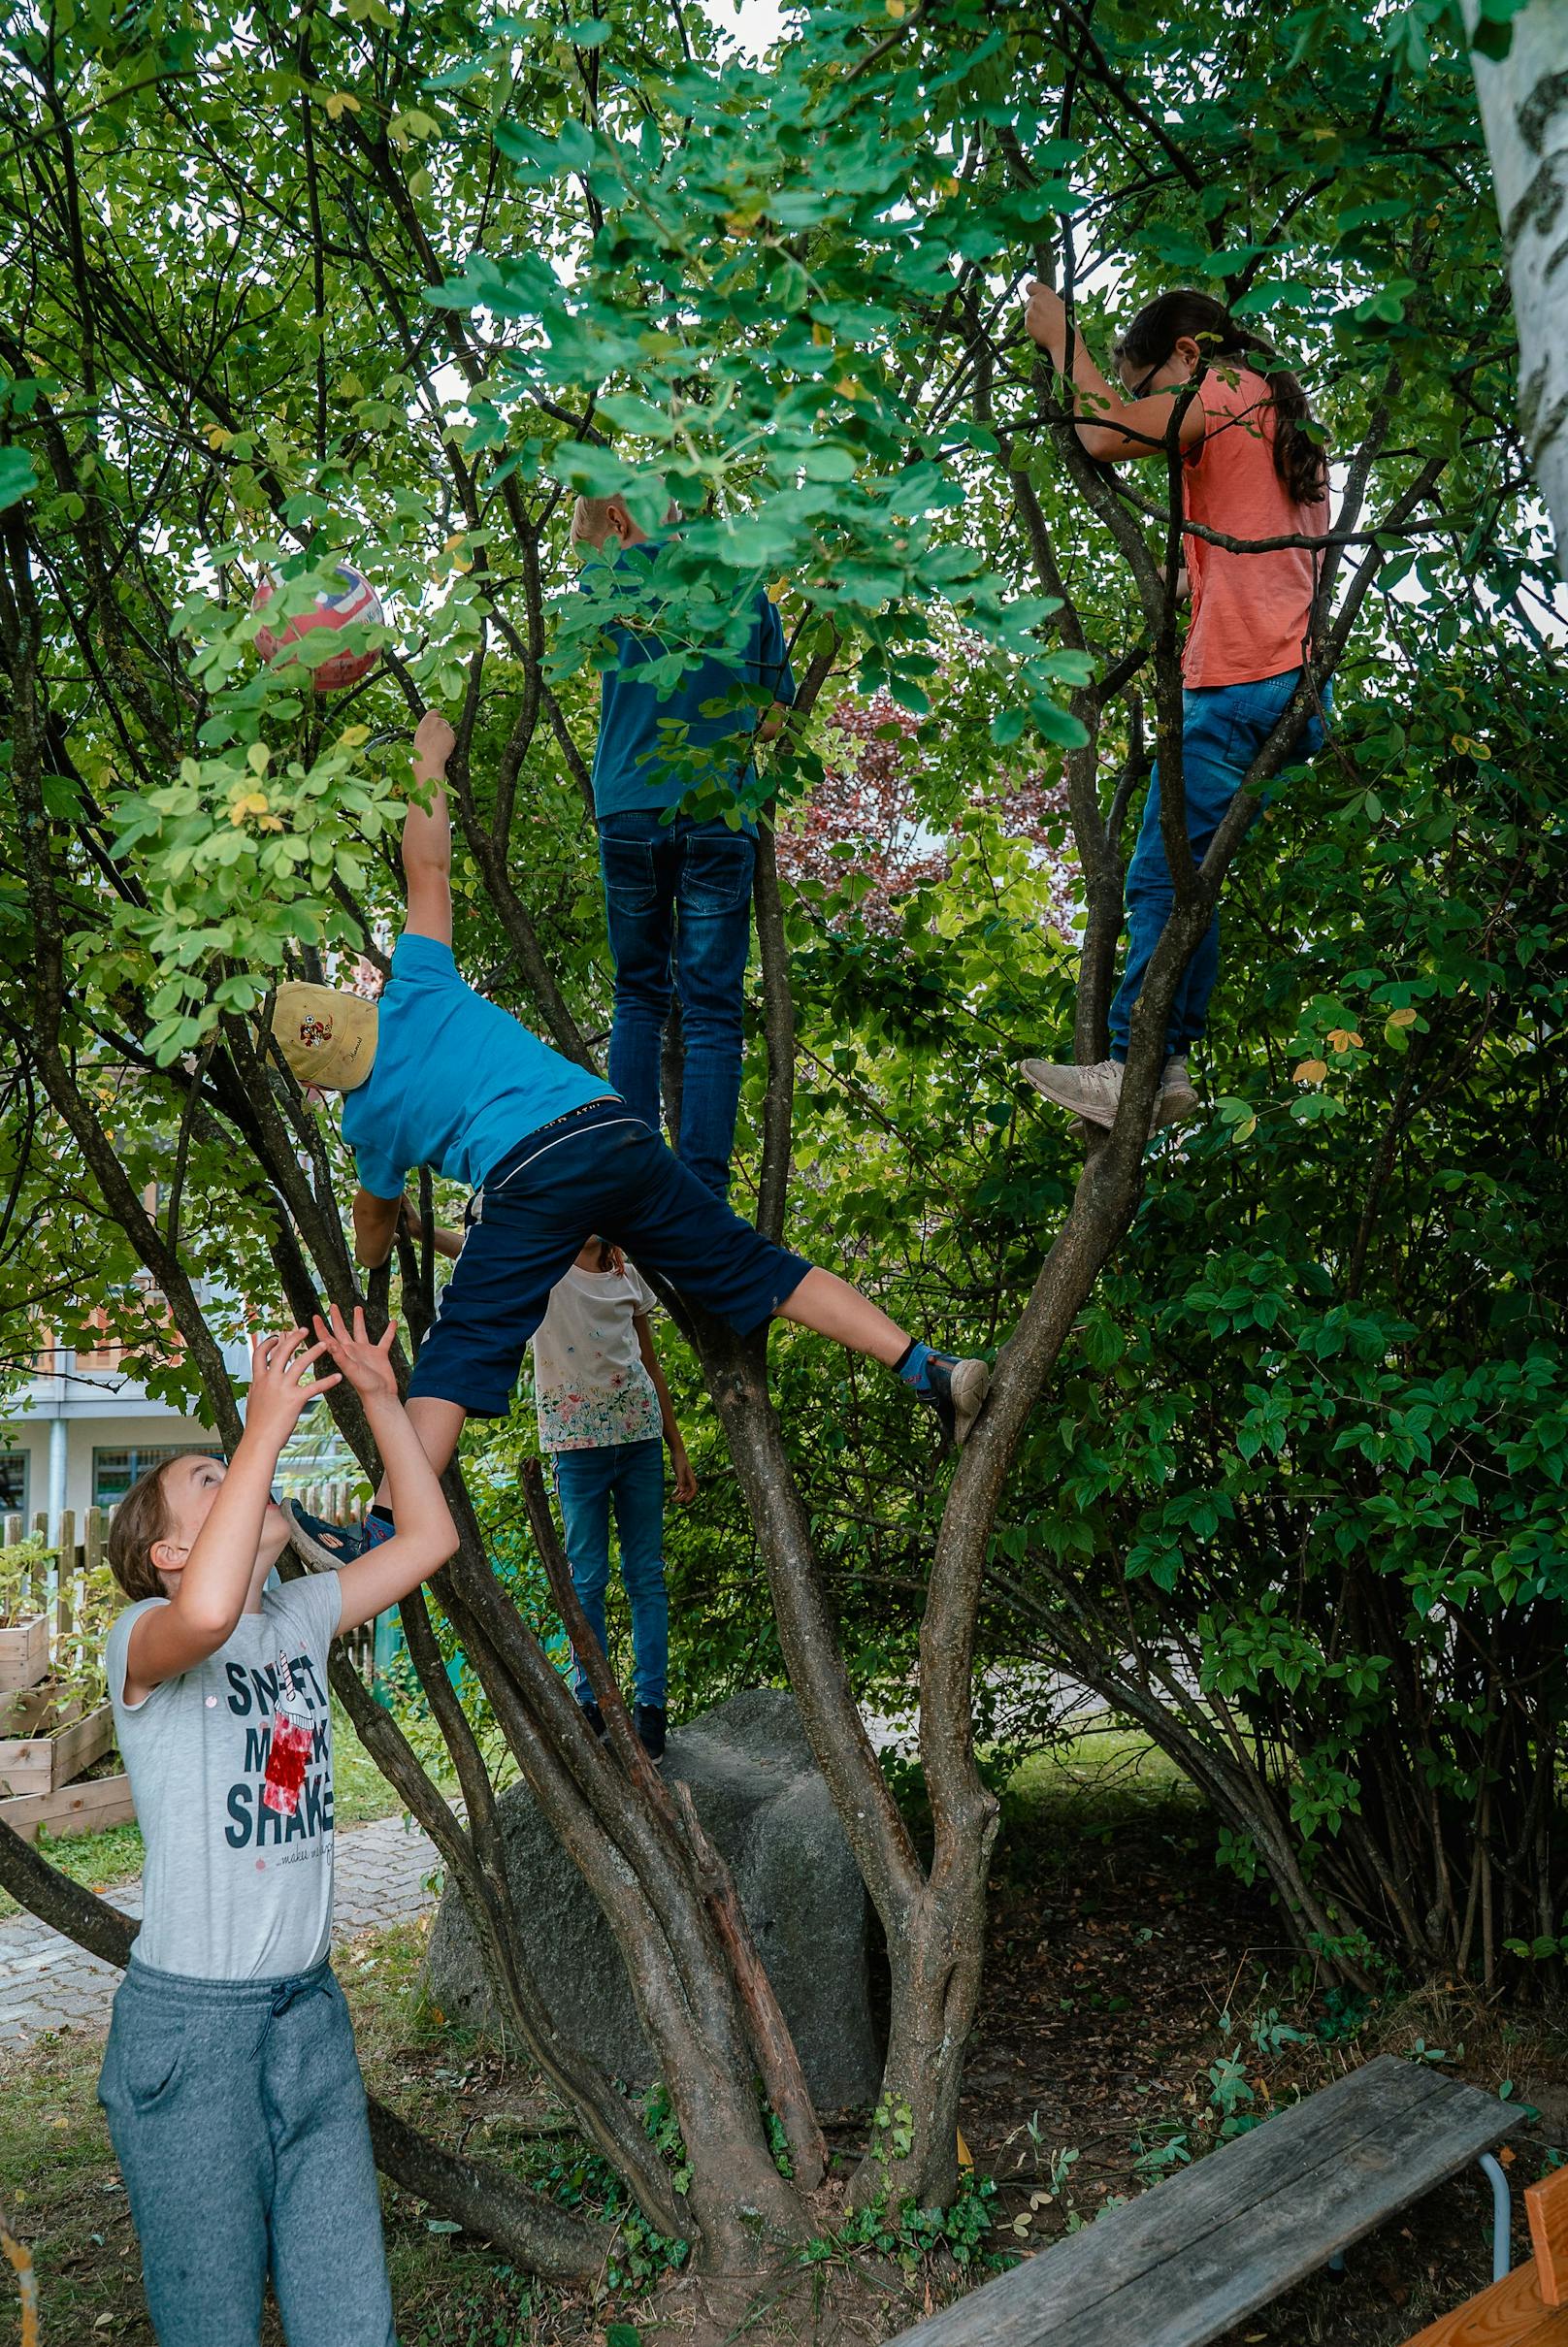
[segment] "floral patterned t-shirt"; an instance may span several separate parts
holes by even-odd
[[[536,1397],[541,1449],[550,1452],[634,1443],[661,1437],[661,1412],[654,1384],[641,1359],[634,1319],[656,1308],[657,1296],[629,1262],[624,1274],[571,1269],[552,1291],[547,1312],[533,1339]]]

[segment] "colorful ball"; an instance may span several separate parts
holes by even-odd
[[[319,629],[338,630],[353,625],[382,625],[383,611],[376,592],[364,576],[346,564],[336,565],[337,587],[316,594],[314,609],[287,621],[276,631],[263,627],[256,637],[259,652],[269,664],[305,668],[307,664],[286,657],[289,647]],[[358,683],[374,668],[379,656],[377,650],[344,648],[306,670],[311,689],[317,693],[337,693]],[[278,580],[266,575],[256,589],[251,604],[252,613],[262,611],[278,591]]]

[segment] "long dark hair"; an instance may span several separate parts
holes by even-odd
[[[1234,319],[1222,304],[1197,290],[1180,289],[1161,295],[1139,311],[1115,345],[1115,361],[1144,373],[1158,368],[1170,358],[1180,338],[1195,340],[1206,363],[1247,363],[1259,358],[1274,408],[1273,463],[1279,478],[1293,501],[1305,505],[1320,503],[1325,495],[1326,465],[1323,443],[1306,427],[1314,423],[1309,397],[1296,375],[1279,362],[1273,343]]]

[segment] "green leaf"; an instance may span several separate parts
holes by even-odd
[[[32,494],[37,486],[37,477],[32,458],[24,449],[14,445],[0,446],[0,511],[5,509]]]
[[[1277,306],[1304,310],[1313,308],[1321,296],[1311,285],[1296,279],[1282,279],[1252,286],[1229,305],[1231,315],[1258,314]]]
[[[803,453],[800,467],[809,480],[834,483],[845,482],[853,478],[858,469],[859,461],[856,452],[838,443],[822,441],[814,443]]]
[[[1035,725],[1046,739],[1064,748],[1077,748],[1085,745],[1090,737],[1081,722],[1057,702],[1037,698],[1030,704],[1030,714]]]

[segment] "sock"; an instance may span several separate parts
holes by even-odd
[[[364,1520],[364,1529],[372,1545],[377,1545],[393,1536],[395,1529],[395,1522],[390,1510],[380,1503],[373,1503]]]
[[[918,1341],[912,1341],[903,1355],[894,1366],[896,1375],[918,1394],[930,1394],[929,1365],[932,1357],[932,1349]]]

